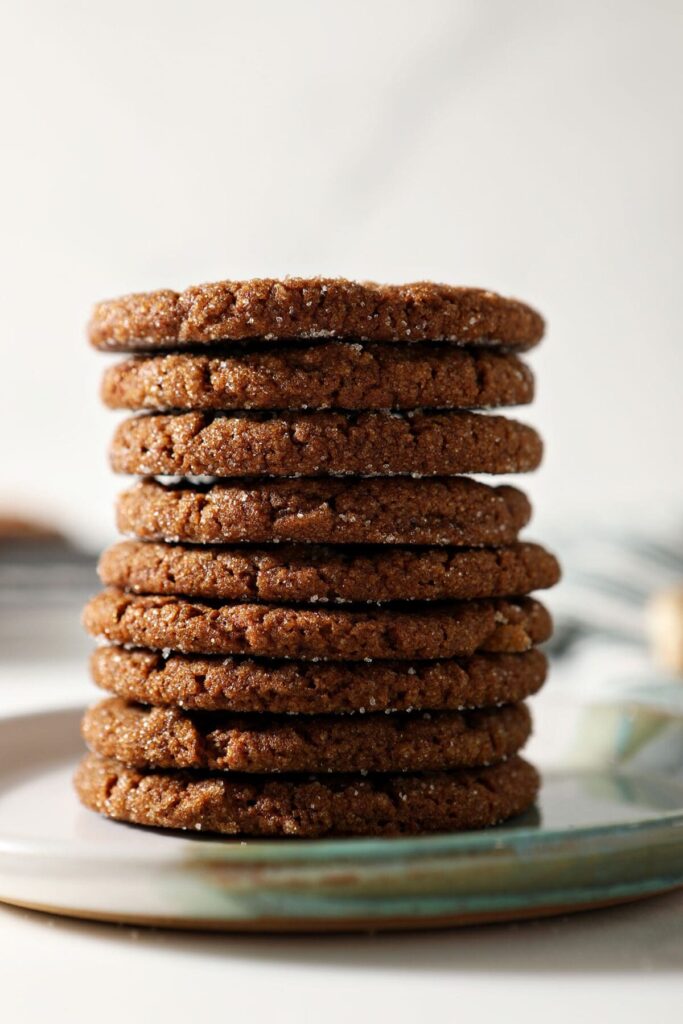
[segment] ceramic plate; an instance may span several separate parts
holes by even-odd
[[[109,822],[79,807],[69,779],[81,752],[78,724],[80,708],[0,719],[0,900],[77,917],[167,926],[259,931],[343,930],[441,926],[564,912],[631,900],[683,885],[683,717],[635,707],[604,708],[587,716],[585,734],[576,741],[583,761],[546,769],[539,807],[511,824],[483,832],[400,839],[244,841],[151,830]]]

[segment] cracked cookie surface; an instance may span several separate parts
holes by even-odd
[[[556,584],[560,569],[554,556],[537,544],[519,543],[506,547],[473,549],[384,547],[374,548],[334,548],[311,545],[275,545],[269,548],[198,546],[126,540],[108,549],[101,557],[98,570],[102,583],[139,593],[187,595],[212,599],[339,603],[458,599],[521,595]]]
[[[339,835],[387,836],[484,828],[521,813],[532,805],[538,793],[539,777],[535,769],[518,755],[492,767],[423,774],[354,775],[286,778],[205,774],[198,772],[146,772],[125,767],[113,760],[89,753],[82,761],[75,775],[75,787],[82,802],[91,809],[116,820],[164,828],[199,830],[233,835],[317,837]]]
[[[492,487],[465,477],[430,479],[395,478],[383,479],[307,479],[216,483],[208,486],[184,484],[166,485],[151,479],[142,481],[120,494],[117,506],[117,524],[120,532],[146,539],[208,543],[295,541],[346,544],[429,544],[463,546],[501,545],[513,542],[531,517],[531,505],[522,491],[507,485]]]
[[[85,712],[81,734],[92,751],[132,767],[194,769],[252,773],[433,771],[487,765],[503,760],[520,750],[531,733],[530,713],[524,704],[507,705],[501,708],[460,712],[455,711],[344,715],[240,715],[229,713],[188,712],[178,708],[143,707],[112,696]]]
[[[106,350],[130,351],[212,344],[226,340],[260,338],[264,341],[336,337],[378,341],[399,341],[444,340],[465,345],[501,346],[522,350],[535,346],[543,335],[544,321],[530,306],[487,290],[423,282],[400,285],[390,285],[325,278],[287,278],[215,282],[191,287],[180,293],[168,289],[132,294],[96,304],[89,325],[89,339],[95,347]]]
[[[543,605],[531,598],[481,600],[439,603],[408,610],[394,607],[354,610],[243,603],[211,603],[171,596],[133,595],[110,587],[92,598],[85,607],[82,621],[92,635],[117,644],[187,653],[242,654],[270,657],[341,660],[388,659],[432,659],[468,656],[478,651],[513,653],[523,651],[549,638],[553,622]]]
[[[350,410],[480,408],[527,404],[533,399],[534,381],[531,369],[515,355],[482,350],[477,352],[448,346],[371,344],[329,342],[317,344],[241,351],[227,350],[220,355],[168,354],[132,358],[110,367],[103,376],[102,399],[110,408],[135,410],[332,409]]]
[[[286,477],[327,475],[388,476],[396,475],[449,476],[464,473],[504,473],[533,471],[541,462],[543,443],[533,427],[505,417],[465,412],[399,414],[383,412],[342,413],[332,412],[249,413],[234,415],[193,412],[174,414],[144,414],[124,420],[116,430],[110,451],[112,468],[119,473],[149,475],[238,477],[263,476]]]
[[[339,713],[361,711],[459,710],[518,702],[538,691],[546,678],[547,659],[537,648],[518,654],[475,654],[468,658],[430,661],[317,662],[195,655],[139,649],[128,650],[119,646],[101,646],[91,654],[91,676],[99,687],[131,701],[158,706],[180,706],[189,710],[288,713]]]

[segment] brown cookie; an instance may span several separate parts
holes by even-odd
[[[329,543],[444,544],[467,546],[512,544],[531,516],[530,502],[522,492],[507,485],[491,487],[467,478],[439,479],[313,479],[217,483],[210,486],[164,485],[154,481],[142,481],[119,496],[116,519],[120,532],[148,539],[205,543],[292,541]]]
[[[538,793],[539,777],[534,768],[517,755],[495,766],[440,773],[361,776],[348,775],[298,778],[203,774],[196,772],[144,772],[124,767],[116,761],[89,754],[81,762],[74,780],[79,798],[87,807],[116,820],[162,828],[187,829],[246,836],[285,836],[307,838],[336,835],[395,835],[486,828],[522,812],[532,805]]]
[[[442,603],[410,610],[392,608],[365,610],[290,607],[282,605],[207,603],[176,597],[134,595],[111,588],[95,596],[85,607],[83,621],[90,634],[118,644],[188,653],[247,654],[256,656],[355,661],[367,658],[431,659],[468,656],[479,650],[506,653],[521,652],[549,638],[552,626],[548,611],[538,602],[528,598]]]
[[[439,600],[522,595],[555,584],[560,576],[557,560],[539,545],[519,543],[506,547],[473,549],[380,547],[376,548],[332,548],[313,545],[276,545],[270,548],[193,546],[127,540],[106,550],[99,561],[99,573],[103,583],[139,593],[185,595],[220,600],[257,600],[277,602],[382,602],[398,600]]]
[[[95,347],[106,350],[131,351],[159,348],[177,348],[237,339],[283,340],[336,337],[378,341],[446,340],[462,344],[500,345],[521,350],[535,346],[543,335],[544,323],[540,315],[524,303],[481,289],[422,282],[400,285],[383,285],[325,278],[288,278],[241,281],[223,281],[191,287],[180,293],[170,290],[130,295],[96,304],[89,326],[89,339]]]
[[[86,712],[82,725],[82,735],[92,751],[132,767],[212,770],[251,773],[306,772],[367,772],[436,771],[491,764],[506,759],[523,747],[531,732],[531,718],[525,704],[507,705],[501,708],[463,712],[451,711],[353,715],[238,715],[227,713],[189,712],[176,708],[142,707],[111,696]]]
[[[129,700],[159,706],[176,705],[190,710],[287,713],[334,713],[360,711],[460,710],[518,702],[537,692],[546,678],[547,662],[543,653],[536,648],[520,654],[478,654],[466,659],[411,663],[406,661],[340,662],[269,661],[245,657],[217,657],[168,653],[142,649],[128,650],[118,646],[101,646],[91,653],[91,675],[98,686]]]
[[[137,410],[332,409],[345,410],[439,408],[480,408],[526,404],[533,399],[534,382],[531,370],[517,356],[484,350],[473,352],[449,346],[329,343],[228,351],[219,355],[171,354],[133,358],[110,367],[103,377],[102,397],[108,407]]]
[[[416,476],[524,472],[538,467],[542,454],[542,441],[532,427],[504,417],[463,412],[401,414],[382,412],[302,412],[228,415],[194,412],[172,415],[148,414],[125,419],[116,430],[111,449],[111,465],[116,472],[130,474],[233,477],[266,475],[278,477],[330,475],[388,476],[412,473]]]

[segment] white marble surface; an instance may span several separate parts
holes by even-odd
[[[615,1024],[675,1020],[683,997],[681,935],[683,896],[662,897],[645,904],[550,921],[415,935],[296,938],[234,937],[135,930],[68,921],[0,907],[0,939],[3,1016],[14,1024],[40,1024],[47,1019],[77,1024],[164,1021],[173,1024],[212,1017],[255,1021],[309,1022],[388,1021],[396,1022],[474,1020],[487,1024],[507,1019],[529,1024],[583,1020]]]

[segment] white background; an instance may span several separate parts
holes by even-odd
[[[397,281],[428,277],[455,283],[479,284],[527,299],[543,311],[551,325],[546,343],[532,360],[540,376],[539,400],[528,418],[541,427],[549,444],[545,468],[529,485],[536,502],[539,535],[546,519],[654,514],[682,498],[679,445],[683,426],[680,276],[683,256],[682,163],[683,5],[675,0],[487,0],[424,0],[236,3],[217,0],[118,0],[117,4],[6,0],[0,7],[0,94],[2,101],[0,180],[0,300],[2,470],[0,501],[54,518],[87,543],[100,544],[112,531],[111,497],[122,484],[109,476],[104,452],[116,418],[98,408],[97,384],[105,359],[88,350],[83,329],[93,300],[135,290],[251,275],[325,273]]]

